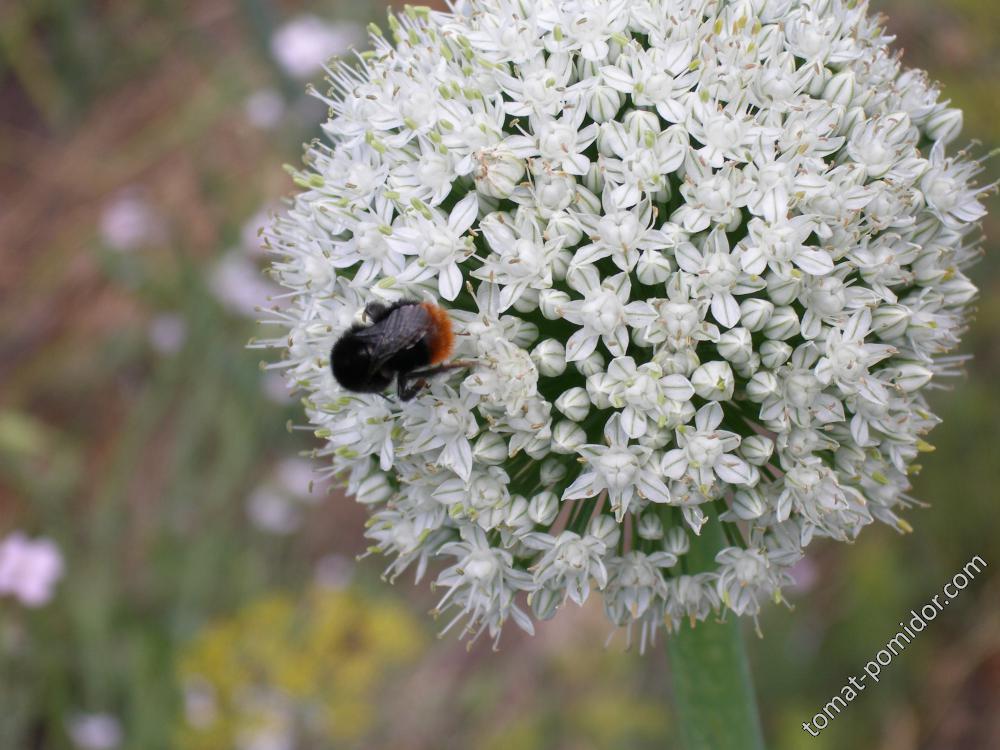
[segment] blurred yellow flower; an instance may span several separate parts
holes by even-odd
[[[179,665],[181,683],[185,688],[185,721],[178,731],[177,746],[183,750],[226,750],[246,748],[311,746],[359,742],[375,724],[378,691],[392,669],[413,660],[424,646],[421,627],[402,605],[388,601],[371,601],[351,590],[334,591],[316,587],[297,598],[284,592],[257,599],[228,619],[207,626],[185,649]]]

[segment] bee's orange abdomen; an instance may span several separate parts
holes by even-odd
[[[427,335],[430,352],[430,364],[436,364],[442,362],[450,356],[454,347],[454,335],[452,329],[452,323],[446,310],[430,302],[422,302],[422,307],[429,313],[431,320],[431,329]]]

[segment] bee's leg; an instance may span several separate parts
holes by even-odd
[[[407,374],[407,378],[428,378],[455,369],[463,369],[475,366],[476,362],[469,360],[457,360],[448,363],[426,368],[414,370]]]
[[[407,401],[415,397],[419,391],[427,386],[426,379],[451,370],[471,367],[475,365],[475,361],[465,360],[457,360],[450,363],[412,371],[407,373],[398,373],[397,378],[397,387],[400,400]],[[407,383],[410,379],[414,381],[411,386]]]
[[[397,383],[397,391],[399,399],[404,402],[411,400],[424,388],[428,385],[425,379],[418,378],[411,383],[407,383],[408,379],[400,376]]]
[[[375,301],[366,304],[365,309],[365,315],[371,323],[375,323],[385,316],[389,309],[385,304]]]

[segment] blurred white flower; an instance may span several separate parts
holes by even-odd
[[[284,378],[281,374],[273,372],[265,372],[261,377],[261,384],[262,390],[267,399],[272,402],[279,405],[287,405],[293,403],[295,399],[291,395]]]
[[[49,602],[53,595],[53,590],[64,571],[63,557],[55,543],[46,538],[30,539],[23,532],[16,531],[11,533],[0,542],[0,596],[9,595],[14,597],[27,607],[39,607]]]
[[[298,78],[307,78],[315,73],[332,58],[348,51],[351,46],[363,40],[364,32],[360,26],[350,23],[328,23],[315,16],[306,14],[295,17],[278,28],[271,36],[270,47],[273,56],[289,75]]]
[[[67,730],[74,747],[80,750],[113,750],[121,745],[123,738],[122,728],[120,722],[115,716],[105,713],[87,713],[74,716],[69,720]]]
[[[609,620],[649,643],[658,629],[725,611],[755,617],[765,600],[777,600],[811,538],[850,540],[875,519],[905,531],[910,469],[935,422],[924,391],[954,370],[952,357],[977,291],[965,273],[979,255],[980,163],[947,150],[962,122],[923,74],[903,70],[866,3],[825,0],[520,1],[458,0],[449,13],[410,7],[370,38],[374,49],[356,66],[334,67],[324,142],[307,146],[306,169],[293,175],[302,192],[269,229],[273,276],[285,289],[286,306],[270,317],[278,332],[258,345],[282,349],[285,382],[300,389],[326,461],[322,476],[345,476],[348,491],[370,509],[371,551],[389,555],[388,578],[413,568],[419,580],[433,560],[450,562],[435,582],[447,591],[438,605],[465,634],[497,637],[508,619],[530,633],[532,616],[520,607],[522,591],[538,619],[600,591]],[[342,390],[330,373],[330,348],[371,303],[436,297],[448,302],[456,335],[455,356],[476,361],[466,372],[440,375],[408,402]],[[721,523],[729,544],[705,572],[681,565],[708,521]]]
[[[258,129],[267,130],[274,128],[279,124],[285,112],[285,101],[280,92],[274,89],[267,88],[255,91],[244,101],[244,113],[249,123]]]
[[[266,279],[263,273],[252,260],[239,251],[231,251],[222,257],[211,272],[210,287],[215,296],[221,304],[233,312],[245,316],[252,316],[258,313],[259,309],[271,305],[271,298],[281,293],[280,289]]]
[[[182,316],[170,313],[164,313],[154,316],[149,323],[147,329],[147,335],[151,346],[157,353],[168,355],[177,353],[182,347],[187,337],[187,324]]]
[[[307,507],[313,505],[322,498],[327,481],[325,477],[317,476],[314,464],[301,458],[293,457],[279,461],[267,479],[250,493],[246,501],[246,512],[253,525],[263,532],[281,535],[293,533],[301,527]]]
[[[318,559],[314,569],[314,580],[320,586],[327,589],[340,590],[346,588],[354,578],[355,562],[347,556],[336,554],[331,554]]]
[[[278,463],[275,469],[275,478],[278,485],[288,493],[300,499],[319,498],[322,493],[322,488],[325,482],[317,476],[315,464],[302,458],[293,457],[284,459]]]
[[[203,729],[210,727],[217,719],[219,714],[215,687],[208,681],[200,677],[185,680],[183,688],[184,715],[187,723],[196,728]]]
[[[162,219],[140,190],[134,189],[122,192],[104,205],[99,222],[99,229],[102,241],[111,249],[119,251],[131,251],[161,239],[163,232]]]
[[[246,501],[246,511],[249,519],[254,526],[261,531],[277,535],[288,535],[299,529],[302,522],[302,509],[300,504],[286,494],[267,486],[262,486],[253,490]]]
[[[240,235],[242,248],[252,256],[262,256],[264,251],[262,234],[276,208],[273,204],[268,203],[262,206],[242,224]]]

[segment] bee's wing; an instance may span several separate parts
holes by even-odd
[[[357,336],[368,343],[371,348],[371,362],[370,369],[373,373],[395,354],[414,345],[427,334],[431,318],[423,306],[414,304],[395,309],[387,316],[376,324],[358,332]]]

